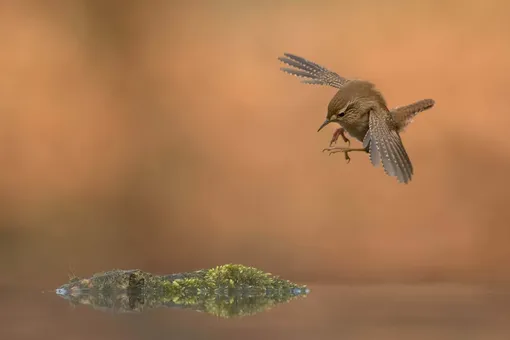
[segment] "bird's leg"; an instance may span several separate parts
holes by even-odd
[[[350,162],[350,158],[348,154],[349,152],[356,151],[361,151],[366,152],[368,151],[364,148],[354,148],[336,147],[331,147],[323,149],[323,152],[328,150],[330,155],[335,153],[342,152],[345,154],[345,158],[348,164]]]
[[[339,137],[341,136],[345,143],[347,143],[350,147],[350,141],[345,135],[345,130],[343,127],[339,127],[334,133],[330,142],[330,147],[334,146],[336,143]]]

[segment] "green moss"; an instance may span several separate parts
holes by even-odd
[[[271,279],[270,274],[267,274],[255,268],[239,265],[229,264],[227,265],[219,266],[215,268],[208,270],[205,279],[208,285],[215,287],[226,287],[233,288],[240,285],[245,286],[269,287],[273,284],[275,279]]]
[[[110,308],[118,306],[125,311],[136,311],[163,306],[185,308],[202,311],[223,317],[250,315],[272,307],[277,304],[285,302],[308,293],[306,287],[284,280],[255,268],[234,264],[228,264],[209,269],[204,269],[192,272],[158,276],[138,270],[113,270],[96,274],[89,278],[80,278],[74,277],[66,284],[61,286],[57,291],[60,295],[75,304],[87,304],[99,309]]]
[[[173,284],[164,284],[171,292],[194,290],[212,291],[219,293],[231,290],[250,290],[252,293],[257,291],[264,292],[268,290],[306,289],[306,286],[298,285],[286,280],[283,280],[255,268],[236,264],[228,264],[205,270],[201,270],[190,273],[182,277],[168,279]]]

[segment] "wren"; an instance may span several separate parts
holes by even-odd
[[[382,162],[384,170],[387,175],[396,177],[399,182],[406,183],[411,181],[413,174],[413,166],[400,138],[400,134],[418,113],[433,107],[435,103],[433,99],[424,99],[408,105],[389,110],[384,98],[371,82],[360,80],[353,80],[344,78],[324,67],[296,55],[286,53],[278,59],[284,63],[295,68],[280,68],[286,73],[303,78],[302,83],[330,86],[339,90],[329,103],[326,119],[319,128],[318,132],[330,123],[336,123],[340,125],[333,135],[329,147],[324,149],[332,154],[340,152],[344,153],[346,160],[350,161],[349,153],[355,151],[368,152],[372,165],[377,166]],[[350,139],[346,137],[346,133],[363,143],[363,148],[350,148]],[[334,147],[335,143],[340,136],[349,147]]]

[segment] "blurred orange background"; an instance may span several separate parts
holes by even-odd
[[[0,158],[0,264],[2,268],[1,284],[37,279],[42,289],[56,287],[65,281],[70,267],[80,276],[112,268],[135,268],[162,273],[185,271],[231,262],[255,266],[298,282],[390,281],[407,282],[436,281],[490,282],[510,279],[510,211],[507,207],[510,141],[507,137],[510,124],[507,99],[510,86],[510,23],[507,19],[510,3],[506,1],[385,1],[244,1],[3,1],[0,6]],[[331,157],[320,151],[329,144],[334,125],[316,134],[335,89],[300,84],[298,80],[281,72],[277,57],[288,51],[325,66],[346,77],[373,81],[393,108],[424,98],[436,99],[436,107],[420,114],[401,137],[416,169],[411,185],[401,185],[370,164],[368,156],[355,153],[347,166],[341,153]]]

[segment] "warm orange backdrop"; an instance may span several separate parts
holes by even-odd
[[[427,280],[482,281],[510,279],[510,211],[508,207],[510,164],[509,114],[510,68],[510,4],[506,1],[374,1],[209,1],[33,1],[3,1],[0,6],[0,264],[4,269],[0,282],[37,278],[43,288],[52,288],[64,281],[70,265],[80,276],[113,267],[134,268],[163,272],[190,270],[230,262],[253,265],[303,283],[360,280],[422,281]],[[374,81],[392,107],[425,98],[436,99],[436,108],[421,114],[402,136],[416,170],[411,185],[402,185],[370,165],[367,155],[355,154],[347,166],[341,154],[329,157],[320,150],[328,144],[334,126],[316,133],[335,89],[305,85],[279,71],[278,56],[287,51],[303,56],[346,76]]]

